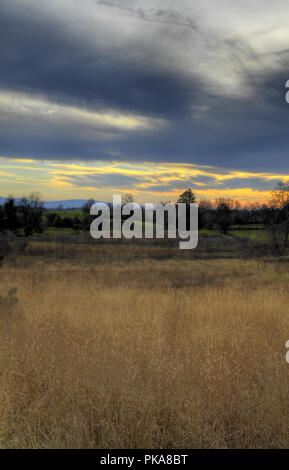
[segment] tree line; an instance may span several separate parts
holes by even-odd
[[[6,200],[3,206],[0,206],[0,232],[6,232],[8,231],[13,232],[18,236],[22,231],[26,237],[35,233],[43,233],[43,218],[44,204],[39,193],[33,193],[28,197],[24,196],[17,204],[13,196],[9,196]]]
[[[289,182],[280,182],[272,193],[271,200],[266,204],[252,204],[246,207],[242,206],[238,201],[225,198],[219,198],[214,201],[204,200],[197,200],[195,193],[190,188],[183,192],[176,201],[188,204],[198,202],[199,206],[199,229],[215,229],[224,234],[228,233],[232,226],[259,225],[265,227],[271,233],[273,246],[278,251],[288,248],[289,242]],[[0,206],[0,232],[12,232],[18,235],[23,235],[27,237],[36,233],[42,233],[46,227],[63,228],[70,228],[76,230],[88,231],[92,220],[90,209],[95,201],[91,198],[82,206],[82,215],[73,217],[62,217],[56,212],[45,210],[43,199],[39,193],[32,193],[16,202],[13,196],[8,197],[3,206]],[[134,202],[133,196],[129,194],[124,197],[124,203]],[[166,201],[161,203],[165,205]]]
[[[199,231],[203,228],[211,229],[216,228],[225,235],[233,225],[243,226],[250,225],[260,225],[269,231],[271,235],[272,246],[277,254],[282,254],[288,251],[289,245],[289,182],[279,182],[271,194],[271,199],[265,204],[254,204],[247,207],[242,206],[238,201],[222,198],[217,199],[213,202],[204,200],[199,202]],[[196,202],[195,194],[189,189],[182,194],[177,202],[184,202],[188,204]]]

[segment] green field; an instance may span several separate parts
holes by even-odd
[[[241,230],[237,225],[238,228],[234,228],[228,232],[228,235],[225,235],[215,229],[203,229],[199,231],[199,234],[208,237],[222,236],[224,237],[229,236],[233,236],[245,239],[248,239],[258,243],[265,243],[270,241],[270,233],[263,228],[257,229],[251,227],[253,226],[244,226]]]
[[[268,231],[261,226],[256,224],[252,225],[239,226],[241,225],[234,225],[227,235],[223,234],[216,229],[203,229],[199,231],[200,236],[209,237],[224,236],[222,237],[231,236],[235,236],[240,238],[252,240],[253,242],[260,243],[266,243],[270,241],[270,235]],[[44,214],[50,213],[54,213],[58,215],[62,218],[72,218],[77,217],[82,219],[83,213],[81,209],[69,209],[65,210],[47,210]],[[77,232],[70,228],[59,228],[49,227],[43,232],[46,234],[51,234],[51,235],[64,233],[72,233]]]
[[[58,210],[54,210],[53,209],[45,211],[45,214],[50,213],[54,213],[58,215],[62,218],[69,217],[73,218],[76,217],[81,218],[83,215],[83,213],[81,209],[76,209]]]
[[[251,229],[245,230],[247,229],[242,229],[240,230],[235,230],[228,232],[232,235],[242,238],[246,238],[251,240],[255,242],[261,242],[259,243],[269,242],[270,240],[270,236],[269,232],[264,229],[253,230]]]

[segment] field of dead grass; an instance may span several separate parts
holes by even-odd
[[[149,259],[119,263],[114,260],[86,266],[62,262],[40,263],[28,267],[3,265],[0,270],[0,292],[5,299],[6,293],[13,285],[17,289],[18,304],[0,303],[0,448],[27,448],[280,448],[289,446],[289,368],[285,360],[285,343],[289,336],[289,264],[249,260],[164,260]]]

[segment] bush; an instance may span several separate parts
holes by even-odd
[[[11,313],[13,309],[13,308],[18,302],[18,298],[16,297],[17,289],[18,288],[13,287],[8,290],[6,295],[1,295],[0,293],[0,314]]]
[[[66,228],[73,228],[74,226],[74,222],[73,218],[69,217],[64,217],[62,223],[63,221],[63,227]]]
[[[10,239],[8,232],[4,231],[5,232],[0,232],[0,260],[2,260],[8,255],[12,248],[11,242]]]

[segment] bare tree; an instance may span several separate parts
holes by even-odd
[[[82,207],[82,211],[83,211],[85,215],[90,214],[90,210],[92,206],[95,202],[96,201],[92,198],[90,198]]]
[[[23,196],[19,205],[19,210],[22,220],[22,224],[26,236],[30,235],[35,232],[39,233],[43,231],[43,221],[44,203],[41,196],[39,192],[32,192],[29,197]]]
[[[84,231],[88,231],[91,224],[93,220],[93,216],[90,215],[90,212],[91,208],[95,202],[95,200],[91,198],[82,206],[83,217],[82,220],[82,227]]]
[[[210,200],[200,200],[198,204],[198,226],[200,231],[203,227],[212,228],[213,223],[214,219],[213,212],[213,206]]]
[[[263,222],[272,235],[272,240],[274,248],[279,252],[288,248],[289,230],[289,182],[279,182],[276,188],[272,192],[272,197],[269,205],[263,207]]]
[[[274,205],[278,208],[279,212],[280,219],[279,230],[283,235],[283,242],[284,248],[288,248],[289,224],[289,182],[279,182],[276,189],[273,192],[272,196]]]

